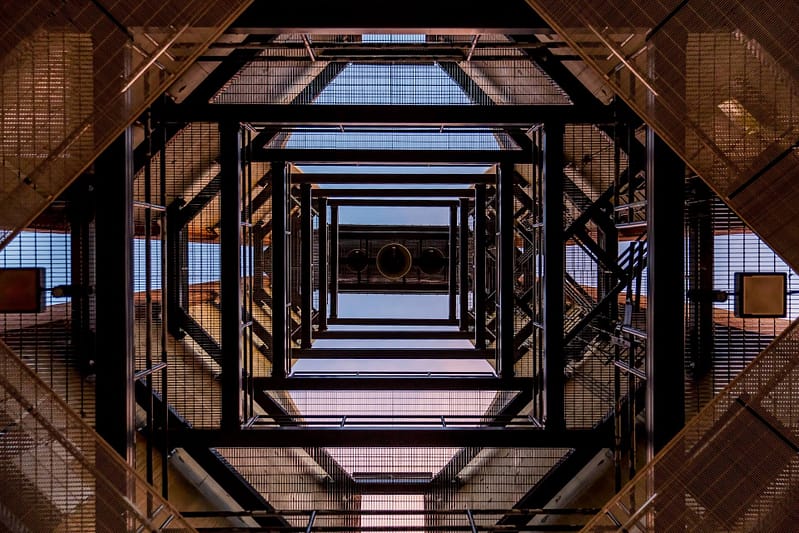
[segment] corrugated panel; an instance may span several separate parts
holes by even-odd
[[[26,226],[128,126],[144,111],[243,10],[250,2],[246,0],[220,3],[197,0],[180,2],[116,1],[101,7],[99,3],[84,1],[56,3],[43,0],[27,4],[24,9],[9,3],[0,12],[0,136],[6,140],[0,146],[3,163],[0,178],[0,199],[5,207],[0,215],[0,247],[5,246],[17,232]]]

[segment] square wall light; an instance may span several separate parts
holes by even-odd
[[[743,318],[781,318],[787,315],[787,275],[783,273],[757,273],[737,272],[735,276],[735,316]]]
[[[45,269],[33,267],[34,268],[6,268],[0,269],[0,313],[39,313],[45,308]]]

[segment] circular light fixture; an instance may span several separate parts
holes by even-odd
[[[366,251],[362,249],[352,249],[347,255],[346,260],[346,264],[348,268],[355,272],[360,272],[367,268],[368,262],[368,257]]]
[[[392,280],[402,279],[410,270],[413,262],[412,256],[408,248],[399,243],[390,243],[383,246],[378,252],[376,258],[376,265],[379,272],[386,278]]]
[[[429,247],[422,250],[418,262],[418,266],[423,273],[430,275],[434,275],[440,273],[446,265],[446,261],[443,253],[440,249]]]

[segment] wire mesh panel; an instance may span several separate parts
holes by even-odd
[[[2,390],[2,409],[0,415],[7,430],[0,438],[0,461],[2,465],[3,515],[27,530],[98,531],[142,530],[147,531],[194,531],[183,520],[179,513],[164,500],[110,447],[3,343],[0,347],[0,386]]]
[[[0,219],[3,235],[2,246],[6,245],[13,234],[26,226],[127,126],[187,68],[199,54],[250,3],[245,1],[223,4],[199,1],[174,3],[118,1],[104,7],[95,2],[67,2],[55,5],[51,2],[37,0],[21,9],[10,4],[3,8],[0,26],[0,69],[2,73],[0,89],[0,132],[3,161],[0,192],[5,206]]]
[[[38,313],[5,313],[0,316],[1,330],[0,337],[12,349],[66,402],[90,424],[94,423],[95,406],[92,333],[94,316],[90,292],[92,263],[88,244],[92,228],[82,207],[72,202],[62,201],[52,207],[28,230],[20,233],[0,253],[0,268],[38,267],[44,269],[44,308]]]

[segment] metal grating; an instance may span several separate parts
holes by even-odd
[[[6,206],[0,219],[3,247],[25,227],[129,125],[167,88],[250,2],[220,3],[198,1],[176,3],[117,1],[105,6],[87,1],[54,4],[39,0],[20,10],[10,4],[3,8],[0,25],[0,109],[0,138],[9,139],[1,144],[3,163],[0,178],[0,197]]]
[[[723,389],[788,326],[798,311],[796,296],[798,277],[759,237],[748,229],[736,214],[708,189],[695,181],[689,188],[686,213],[686,226],[689,230],[686,248],[686,291],[715,290],[726,296],[726,301],[710,303],[711,308],[702,323],[699,301],[690,298],[686,313],[686,344],[691,380],[687,382],[688,414],[693,414]],[[735,272],[787,272],[787,314],[785,318],[739,318],[734,315],[735,280]],[[705,273],[707,260],[711,266],[711,273]]]
[[[0,338],[52,389],[89,424],[94,424],[95,408],[95,395],[93,379],[93,346],[90,339],[94,321],[93,307],[89,303],[93,298],[89,293],[64,296],[53,288],[80,284],[81,275],[91,276],[90,248],[87,243],[94,226],[89,224],[82,234],[79,228],[84,214],[77,204],[62,201],[51,206],[29,229],[18,234],[0,253],[0,268],[37,267],[45,269],[45,308],[39,313],[7,313],[0,315]]]

